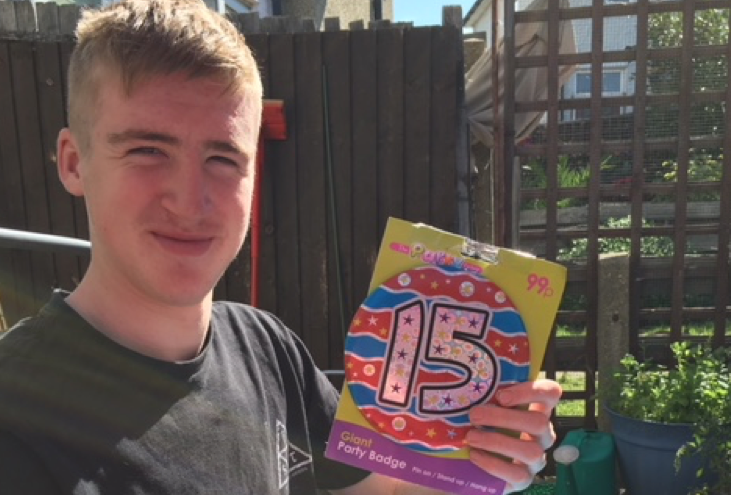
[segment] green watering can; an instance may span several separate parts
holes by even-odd
[[[612,436],[606,433],[590,430],[579,429],[571,431],[567,434],[560,446],[556,448],[553,455],[556,462],[556,472],[557,478],[555,495],[617,495],[615,467],[615,448]]]

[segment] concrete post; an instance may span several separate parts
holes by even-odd
[[[629,323],[630,319],[629,304],[629,255],[625,253],[613,253],[600,255],[598,271],[599,275],[598,326],[597,344],[598,356],[598,389],[601,393],[608,385],[612,373],[620,367],[620,361],[629,351]],[[609,424],[603,409],[603,404],[599,404],[598,427],[603,431],[608,431]]]

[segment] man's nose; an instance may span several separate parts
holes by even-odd
[[[210,197],[208,184],[205,176],[203,164],[192,160],[186,160],[173,168],[165,197],[164,205],[171,213],[183,218],[194,218],[205,215],[212,205],[212,198]]]

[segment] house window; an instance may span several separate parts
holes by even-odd
[[[602,94],[606,95],[617,94],[621,94],[621,72],[617,71],[603,72],[602,90]],[[591,73],[578,73],[576,76],[576,95],[588,95],[591,93],[592,79]]]

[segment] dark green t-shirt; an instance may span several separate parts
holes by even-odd
[[[302,342],[275,317],[242,304],[215,303],[208,339],[201,354],[191,361],[171,363],[140,355],[112,341],[93,328],[64,302],[67,293],[57,292],[37,316],[22,321],[0,339],[0,494],[175,494],[314,494],[317,488],[341,488],[361,480],[367,474],[322,457],[337,402],[337,394],[323,374],[317,370]]]

